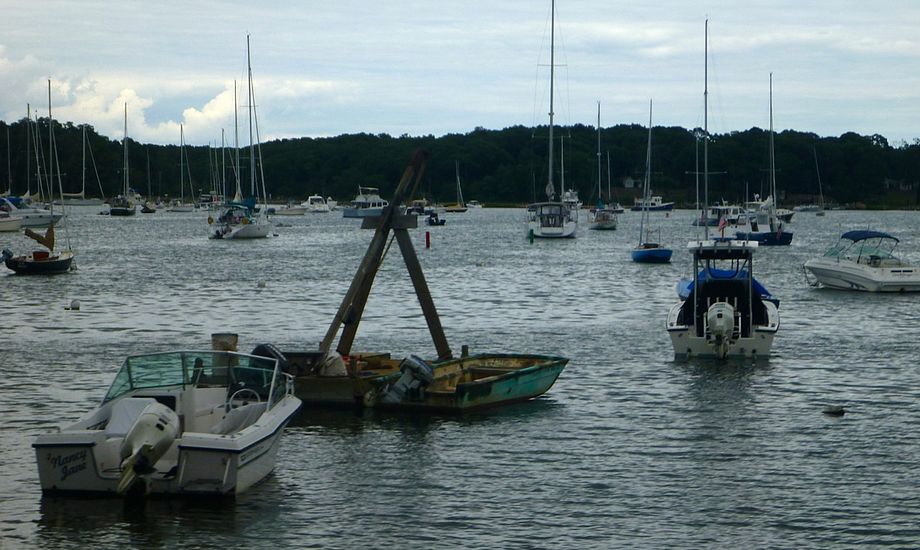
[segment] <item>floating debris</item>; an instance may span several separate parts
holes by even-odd
[[[835,416],[843,416],[846,412],[843,406],[834,405],[828,406],[823,410],[824,415]]]

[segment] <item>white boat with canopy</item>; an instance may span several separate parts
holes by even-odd
[[[92,493],[134,495],[150,493],[173,495],[237,495],[263,479],[273,470],[283,429],[302,403],[293,393],[293,378],[282,371],[277,358],[214,350],[208,351],[177,351],[130,356],[125,361],[99,406],[80,420],[57,431],[39,436],[34,442],[42,492],[48,494]],[[256,347],[253,353],[261,353],[263,346]]]
[[[856,230],[843,233],[836,245],[827,250],[823,256],[809,260],[804,265],[806,274],[810,272],[817,280],[812,284],[819,284],[831,288],[872,292],[911,292],[920,291],[920,268],[909,264],[894,255],[894,250],[899,242],[897,238],[887,233],[870,230]]]

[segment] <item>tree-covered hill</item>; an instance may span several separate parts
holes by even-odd
[[[355,195],[358,185],[378,187],[385,198],[392,192],[412,151],[420,146],[430,152],[430,162],[419,193],[439,202],[455,201],[455,161],[459,161],[464,197],[488,204],[520,204],[541,198],[547,178],[547,129],[517,126],[499,130],[475,129],[466,134],[448,134],[440,137],[352,134],[326,138],[300,138],[269,141],[261,145],[266,184],[273,201],[300,200],[315,192],[348,202]],[[826,201],[888,208],[915,207],[920,203],[920,140],[892,147],[883,136],[848,133],[838,137],[819,137],[814,134],[788,130],[775,135],[775,152],[779,193],[785,205],[816,201],[819,170]],[[709,148],[710,198],[737,202],[756,193],[766,196],[769,133],[761,128],[711,136]],[[693,128],[657,127],[653,128],[652,185],[655,193],[688,206],[695,201],[697,161],[702,171],[703,145]],[[615,199],[629,205],[639,190],[624,187],[624,179],[642,180],[645,170],[647,128],[637,125],[621,125],[601,129],[602,190],[606,197],[609,178]],[[555,127],[556,189],[560,189],[560,148],[564,148],[565,185],[576,188],[587,203],[597,198],[597,131],[592,126]],[[129,139],[131,185],[145,194],[175,196],[179,194],[179,146],[141,144]],[[91,160],[95,162],[106,196],[115,195],[122,187],[122,142],[101,136],[87,124],[87,139],[93,155],[87,159],[87,195],[99,195]],[[194,193],[211,190],[225,171],[229,187],[235,188],[234,151],[186,145]],[[11,124],[0,122],[0,155],[6,154],[9,135],[9,163],[0,161],[0,191],[5,191],[11,180],[13,194],[26,192],[26,132],[24,119]],[[81,125],[55,123],[55,135],[65,193],[79,191],[82,172]],[[244,195],[248,195],[250,176],[248,146],[240,149],[240,173]],[[47,119],[39,121],[40,155],[47,154]],[[32,143],[30,189],[35,189],[35,151]]]

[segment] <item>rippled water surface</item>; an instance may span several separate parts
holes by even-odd
[[[0,275],[3,328],[0,369],[0,547],[327,547],[777,547],[851,548],[857,545],[920,546],[920,409],[920,295],[871,295],[810,288],[802,275],[802,263],[834,243],[842,231],[869,226],[900,236],[903,256],[920,264],[920,217],[904,212],[829,212],[825,218],[796,213],[793,246],[759,250],[754,273],[781,301],[781,327],[770,360],[759,363],[676,362],[664,325],[678,277],[691,272],[685,242],[694,234],[689,211],[659,217],[664,241],[676,249],[672,265],[642,266],[628,260],[638,232],[638,213],[622,214],[617,232],[581,231],[576,241],[526,241],[523,210],[484,210],[449,216],[445,227],[431,228],[432,249],[424,250],[424,227],[411,231],[452,349],[559,354],[572,359],[555,386],[541,399],[471,416],[448,417],[304,410],[287,430],[274,475],[232,503],[158,500],[130,507],[115,499],[79,500],[41,497],[31,440],[93,408],[126,354],[178,348],[207,348],[210,332],[239,332],[243,352],[266,340],[284,347],[314,348],[323,336],[372,235],[337,214],[278,219],[277,238],[247,242],[208,241],[205,236],[206,213],[139,215],[131,220],[99,216],[90,208],[77,211],[69,220],[79,271],[43,279]],[[380,270],[355,348],[432,355],[433,346],[396,245]],[[0,247],[21,250],[31,247],[21,235],[2,233]],[[842,405],[849,411],[842,419],[821,414],[827,405]],[[75,298],[82,303],[79,311],[64,310]]]

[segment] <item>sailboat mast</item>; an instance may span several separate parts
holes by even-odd
[[[601,183],[601,104],[598,100],[597,121],[597,171],[598,193],[598,201],[600,202],[602,198]]]
[[[708,123],[708,19],[706,19],[705,24],[704,67],[704,170],[704,199],[703,208],[701,216],[705,216],[708,211],[708,144],[709,140]],[[708,240],[709,233],[708,228],[708,221],[704,225],[704,237]]]
[[[549,134],[548,173],[548,181],[547,190],[548,199],[552,201],[552,194],[554,194],[553,181],[553,129],[554,107],[554,17],[555,15],[554,0],[551,1],[551,48],[550,71],[550,93],[549,118]]]
[[[770,130],[769,150],[770,158],[770,191],[772,198],[771,210],[775,210],[775,206],[777,202],[776,190],[775,171],[774,142],[773,115],[772,86],[772,71],[769,76],[769,102]]]
[[[82,127],[82,173],[81,180],[82,178],[81,193],[81,199],[85,199],[85,177],[86,167],[85,163],[86,143],[86,126],[85,123]]]
[[[251,189],[252,197],[256,195],[255,149],[253,139],[253,129],[252,110],[253,108],[252,77],[250,51],[250,38],[247,34],[247,61],[248,83],[248,98],[249,106],[248,110],[249,122],[249,139],[250,153]]]
[[[650,99],[648,136],[646,162],[646,169],[643,193],[643,201],[642,214],[640,218],[639,239],[640,246],[642,246],[644,234],[644,227],[649,215],[650,187],[650,165],[651,151],[652,129],[652,100]]]
[[[125,102],[124,107],[124,127],[123,150],[124,154],[123,165],[123,172],[124,176],[123,187],[124,196],[128,199],[128,188],[129,176],[128,171],[129,167],[128,160],[127,125],[127,105]]]
[[[30,104],[27,103],[27,116],[25,128],[26,128],[27,140],[26,158],[27,160],[26,179],[27,189],[26,194],[30,195],[30,176],[31,164],[30,160],[31,148],[31,117]]]
[[[220,193],[226,197],[226,179],[225,136],[225,132],[223,127],[221,130],[221,170]]]
[[[47,201],[51,204],[53,210],[53,184],[54,156],[52,124],[51,101],[51,81],[49,78],[48,83],[48,107],[49,115],[48,119],[49,129],[49,148],[47,166],[47,176],[48,196]]]
[[[824,206],[824,202],[822,186],[819,167],[818,162],[816,151],[816,146],[817,145],[813,144],[813,152],[815,163],[817,177],[819,190],[819,205],[823,211]]]
[[[12,194],[12,181],[11,156],[10,149],[11,149],[10,126],[7,126],[7,145],[8,175],[8,187],[7,194]]]
[[[612,201],[611,188],[611,177],[610,162],[610,158],[609,151],[607,151],[607,183],[608,197],[608,201]]]
[[[184,203],[184,174],[185,176],[184,167],[184,128],[182,124],[180,124],[180,205]]]
[[[234,79],[234,113],[235,135],[235,162],[236,190],[233,201],[239,201],[241,198],[241,186],[240,163],[239,133],[238,128],[238,109],[237,86],[237,81]]]

